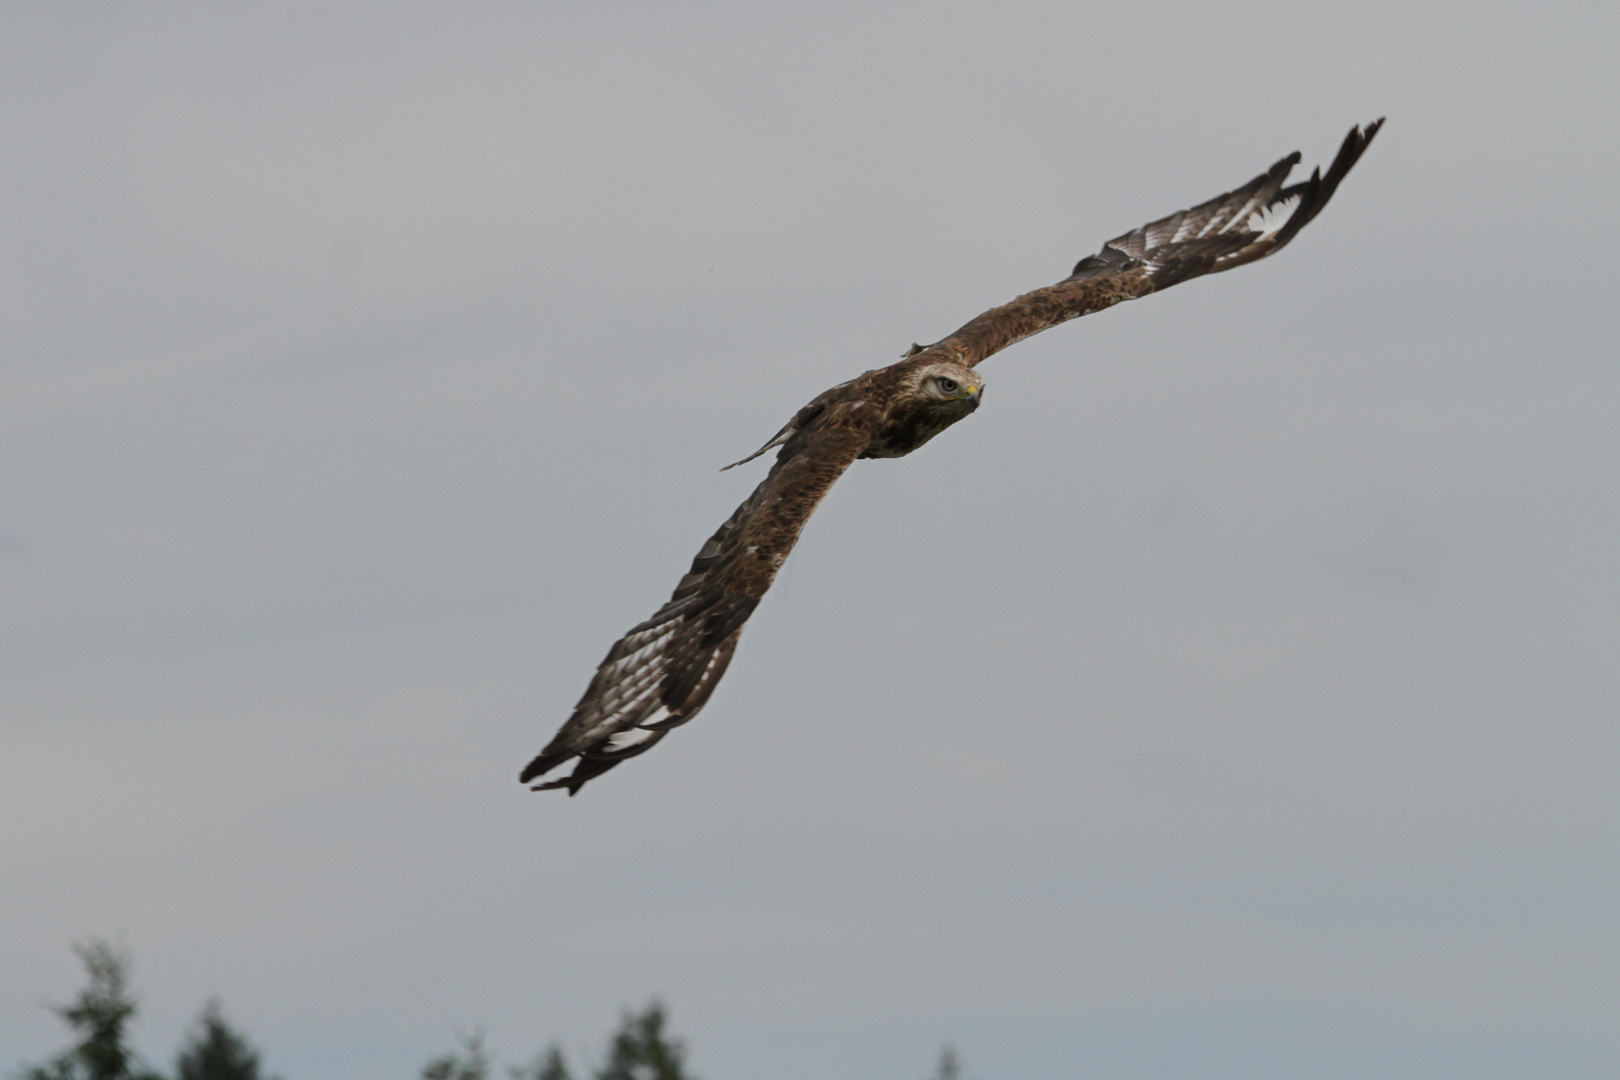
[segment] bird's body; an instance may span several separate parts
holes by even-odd
[[[745,463],[779,447],[767,477],[703,546],[667,604],[615,643],[568,721],[519,777],[525,783],[572,759],[578,759],[571,776],[536,786],[577,792],[586,781],[651,747],[703,707],[733,656],[741,630],[779,571],[808,519],[837,478],[858,458],[897,458],[912,452],[979,407],[985,383],[975,366],[993,353],[1044,329],[1187,280],[1261,259],[1281,248],[1320,211],[1381,126],[1382,120],[1350,131],[1328,173],[1285,188],[1282,184],[1300,154],[1285,158],[1243,187],[1119,237],[1077,264],[1068,278],[992,309],[930,347],[913,346],[899,362],[864,374],[818,395]]]

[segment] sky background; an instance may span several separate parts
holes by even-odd
[[[82,983],[70,942],[119,935],[135,955],[139,1046],[160,1065],[210,994],[288,1080],[404,1078],[478,1025],[510,1062],[554,1039],[588,1059],[624,1008],[661,995],[706,1080],[920,1080],[949,1039],[974,1079],[1599,1078],[1620,1072],[1620,463],[1616,200],[1620,9],[1609,3],[1085,3],[6,5],[0,20],[0,850],[0,1071],[50,1055],[66,1038],[49,1009]],[[701,718],[571,800],[516,783],[617,635],[652,612],[767,463],[723,473],[815,394],[1065,272],[1109,237],[1238,185],[1292,149],[1325,164],[1352,122],[1390,121],[1326,211],[1279,257],[1052,330],[986,363],[986,407],[917,454],[853,467],[818,512]]]

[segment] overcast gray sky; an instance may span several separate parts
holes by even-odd
[[[1620,1070],[1620,731],[1620,365],[1616,361],[1617,9],[1613,4],[879,3],[802,5],[9,5],[0,16],[0,411],[0,711],[0,1069],[53,1052],[64,1036],[48,1010],[80,984],[70,941],[121,933],[136,955],[141,1047],[160,1062],[210,993],[292,1080],[405,1077],[476,1025],[512,1060],[555,1038],[591,1054],[623,1006],[663,995],[708,1080],[918,1079],[950,1039],[976,1078],[1598,1078]],[[986,407],[914,456],[854,467],[817,514],[703,717],[570,800],[515,783],[617,636],[651,612],[766,464],[721,474],[816,393],[1042,283],[1119,232],[1237,185],[1292,149],[1325,163],[1352,122],[1390,122],[1329,207],[1282,256],[1053,330],[988,362]]]

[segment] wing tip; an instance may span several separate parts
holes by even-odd
[[[524,769],[519,778],[521,783],[528,784],[562,763],[573,755],[549,755],[541,754]],[[568,776],[530,786],[530,790],[535,792],[560,789],[567,789],[569,796],[574,796],[590,776],[580,777],[578,767]]]
[[[583,786],[584,781],[573,783],[571,777],[559,779],[530,787],[530,791],[537,792],[551,790],[566,789],[569,797],[574,797]]]
[[[573,755],[542,752],[538,755],[523,769],[518,778],[520,783],[527,783],[551,770]]]
[[[1353,125],[1344,138],[1337,153],[1325,171],[1318,165],[1307,180],[1278,191],[1278,200],[1297,195],[1300,200],[1290,217],[1276,233],[1273,245],[1265,254],[1273,253],[1285,246],[1310,222],[1316,217],[1332,198],[1341,182],[1356,165],[1388,117],[1381,117],[1370,123]],[[1240,266],[1247,259],[1233,263]]]

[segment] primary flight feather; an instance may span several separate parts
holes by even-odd
[[[913,346],[901,361],[833,387],[807,404],[762,448],[738,465],[779,447],[769,474],[702,548],[666,605],[615,643],[568,720],[519,776],[526,783],[573,759],[576,763],[568,776],[535,786],[535,790],[564,788],[571,794],[621,761],[645,752],[703,707],[730,663],[743,627],[779,571],[808,519],[837,478],[858,458],[903,457],[978,408],[985,384],[975,365],[1007,346],[1057,324],[1202,276],[1244,265],[1280,250],[1319,213],[1384,123],[1352,128],[1324,176],[1318,168],[1304,182],[1283,186],[1301,154],[1294,152],[1242,187],[1119,236],[1079,262],[1067,278],[983,313],[932,346]]]

